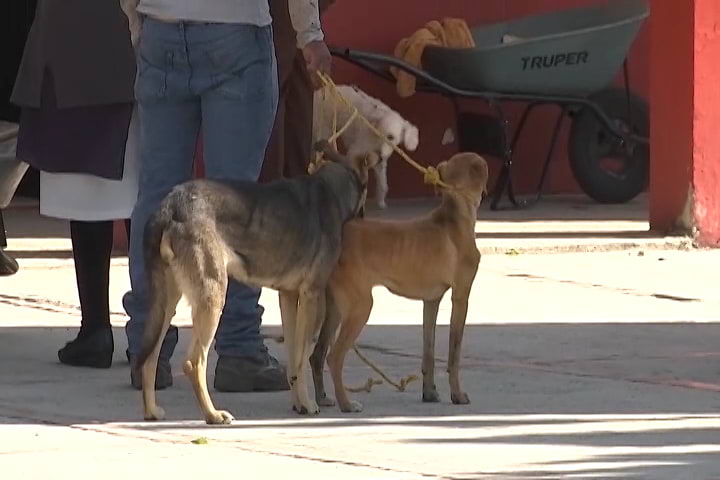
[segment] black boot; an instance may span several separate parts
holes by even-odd
[[[112,359],[114,351],[114,344],[112,331],[109,327],[100,329],[87,333],[81,331],[76,339],[69,342],[62,348],[58,352],[58,357],[61,363],[72,366],[90,367],[97,368],[110,368],[112,364]]]
[[[0,276],[9,276],[18,272],[19,266],[16,260],[10,256],[5,252],[3,248],[0,248]]]
[[[111,367],[114,348],[113,336],[110,323],[109,304],[109,274],[113,237],[113,221],[91,222],[70,221],[70,226],[77,283],[82,315],[81,328],[77,338],[58,351],[60,362],[67,365],[106,368]]]

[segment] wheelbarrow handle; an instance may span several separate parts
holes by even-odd
[[[417,67],[396,57],[389,55],[357,50],[347,48],[329,47],[331,54],[374,71],[376,73],[390,79],[386,73],[371,64],[381,64],[395,67],[413,75],[439,90],[459,96],[482,98],[490,100],[499,98],[499,94],[487,92],[470,91],[457,88],[431,75],[425,71]]]

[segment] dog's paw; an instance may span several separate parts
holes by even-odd
[[[317,402],[320,407],[331,407],[335,406],[336,403],[333,398],[330,397],[326,395],[323,395],[323,396],[317,399]]]
[[[377,207],[380,209],[386,209],[387,207],[387,205],[385,201],[378,201],[377,203]]]
[[[453,404],[460,405],[465,405],[470,404],[470,400],[468,395],[464,392],[460,392],[458,393],[452,393],[451,396],[451,400]]]
[[[297,413],[301,415],[310,415],[308,416],[318,415],[320,412],[319,406],[313,402],[306,406],[294,404],[292,409]]]
[[[424,391],[423,390],[422,401],[426,403],[436,403],[440,402],[440,396],[437,390],[438,389],[433,388],[432,390]]]
[[[159,421],[164,420],[165,416],[165,410],[160,407],[155,407],[157,408],[146,411],[143,418],[147,421]]]
[[[340,409],[343,413],[359,413],[363,411],[363,407],[362,403],[359,402],[354,400],[351,400],[348,405],[341,406]]]
[[[231,424],[234,419],[233,415],[226,411],[219,410],[211,413],[206,417],[206,423],[210,425],[222,425]]]

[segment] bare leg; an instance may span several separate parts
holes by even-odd
[[[292,360],[295,354],[295,344],[297,312],[298,302],[298,292],[293,292],[282,291],[278,293],[280,306],[284,340],[288,354],[288,366],[287,370],[288,382],[291,388],[292,403],[294,409],[299,407],[300,403],[294,383],[292,382],[292,378],[297,377],[297,373],[294,364]]]
[[[216,333],[225,300],[228,278],[224,266],[217,265],[217,279],[204,278],[195,288],[191,301],[193,324],[193,337],[188,358],[184,365],[184,372],[191,382],[205,419],[208,424],[229,424],[235,419],[229,412],[216,409],[209,394],[207,386],[207,359],[209,350]]]
[[[347,316],[343,315],[340,333],[328,356],[328,363],[334,385],[336,399],[341,412],[362,412],[362,406],[359,402],[350,400],[344,387],[343,374],[344,361],[348,350],[352,347],[368,320],[373,304],[371,290],[363,296],[354,299]],[[341,314],[346,311],[344,302],[340,309]],[[336,295],[336,301],[341,301]]]
[[[339,313],[333,299],[332,295],[329,290],[326,293],[326,309],[325,320],[323,324],[313,353],[310,358],[310,363],[312,370],[315,392],[316,401],[320,407],[335,406],[335,401],[327,395],[324,384],[324,366],[326,359],[328,350],[334,339],[340,322]]]
[[[461,349],[468,306],[469,289],[465,289],[461,292],[457,292],[453,288],[452,295],[452,308],[450,326],[448,369],[449,379],[451,394],[451,399],[454,404],[469,404],[470,400],[467,394],[461,390],[459,375],[459,368],[461,353]]]
[[[156,283],[153,289],[155,294],[152,300],[150,314],[152,319],[162,319],[163,324],[161,332],[151,353],[142,366],[142,386],[144,410],[144,419],[149,420],[162,420],[165,416],[164,410],[156,404],[155,384],[158,360],[162,344],[181,296],[180,290],[170,269],[166,267],[165,271],[155,273],[153,279]]]
[[[423,384],[423,402],[439,402],[440,398],[435,383],[434,368],[435,370],[435,343],[437,316],[441,299],[424,302],[423,309],[423,353],[422,362]]]
[[[298,413],[313,415],[319,413],[319,408],[314,399],[310,397],[309,392],[306,373],[313,334],[318,321],[318,314],[322,312],[319,305],[322,292],[317,290],[301,291],[299,296],[293,355],[291,361],[295,369],[295,374],[290,380],[297,393],[299,404],[295,406]]]
[[[387,159],[383,159],[378,164],[373,167],[375,173],[376,185],[376,193],[375,200],[379,208],[384,209],[387,207],[386,202],[386,198],[389,188],[388,189],[387,170]]]

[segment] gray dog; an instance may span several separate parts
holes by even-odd
[[[289,356],[288,377],[292,392],[293,407],[298,413],[315,414],[319,412],[318,405],[309,394],[305,376],[312,340],[319,331],[324,315],[324,292],[329,277],[340,256],[342,226],[361,211],[366,197],[368,166],[364,159],[341,158],[325,141],[316,143],[316,149],[324,152],[327,159],[313,175],[261,185],[249,182],[191,181],[175,188],[166,198],[148,223],[145,234],[144,249],[150,296],[150,313],[143,340],[139,361],[142,366],[144,415],[147,420],[164,419],[164,412],[156,403],[154,384],[161,342],[169,326],[179,300],[184,294],[192,309],[193,335],[184,371],[191,381],[207,424],[229,423],[234,419],[230,413],[215,409],[207,389],[207,355],[216,331],[224,304],[229,276],[245,284],[278,290],[284,334]]]

